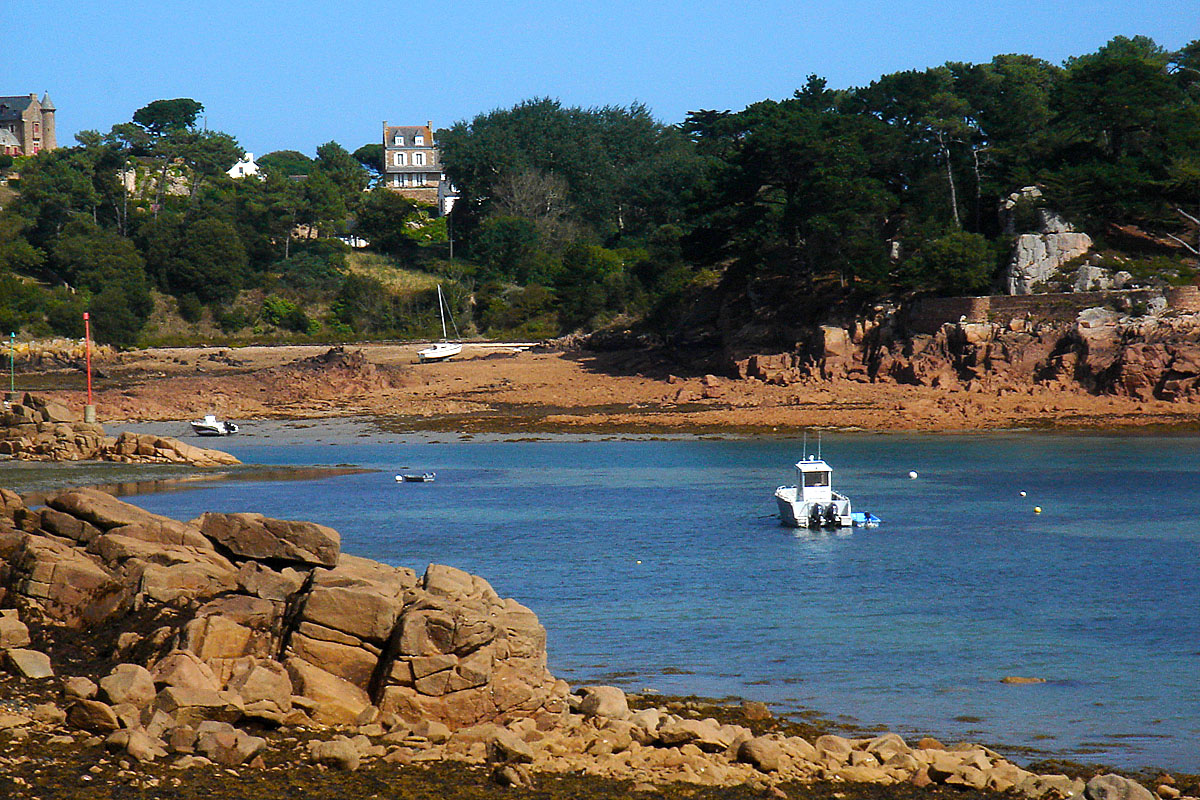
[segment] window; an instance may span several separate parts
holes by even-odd
[[[804,475],[804,487],[825,487],[829,486],[829,472],[806,472]]]
[[[393,177],[392,184],[394,187],[398,187],[401,185],[400,180],[400,174],[395,174],[391,177]]]
[[[417,173],[413,175],[413,186],[423,186],[425,183],[425,175]]]
[[[417,166],[421,166],[425,165],[426,161],[426,154],[422,152],[417,152],[413,154],[413,165]]]
[[[406,154],[400,152],[394,153],[394,165],[399,166],[403,166],[407,164]]]
[[[416,134],[414,137],[414,146],[424,146],[425,142],[423,134]]]
[[[395,134],[393,144],[397,147],[404,147],[404,137],[399,134]]]

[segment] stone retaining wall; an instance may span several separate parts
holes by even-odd
[[[1151,289],[1136,289],[1070,293],[1052,293],[1032,295],[1001,295],[970,297],[928,298],[917,301],[909,310],[904,323],[911,334],[933,334],[946,322],[957,322],[965,316],[967,322],[1003,322],[1012,318],[1028,318],[1031,322],[1071,323],[1081,310],[1091,307],[1123,304],[1146,303],[1164,296],[1164,291]],[[1200,290],[1196,287],[1178,287],[1165,292],[1168,308],[1181,311],[1200,311]]]

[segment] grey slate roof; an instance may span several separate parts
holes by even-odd
[[[0,121],[13,120],[19,120],[26,108],[30,105],[32,98],[28,95],[22,96],[0,96]]]

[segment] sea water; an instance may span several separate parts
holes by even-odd
[[[836,489],[885,521],[879,528],[813,533],[780,527],[772,497],[775,486],[790,482],[804,446],[800,440],[748,439],[441,441],[390,435],[332,435],[318,427],[284,442],[251,434],[218,443],[251,464],[353,464],[381,471],[308,481],[233,481],[187,491],[130,498],[149,510],[186,520],[204,511],[248,511],[330,524],[341,532],[343,551],[422,571],[432,561],[483,575],[500,594],[532,607],[547,630],[551,670],[576,685],[602,681],[638,690],[766,700],[780,710],[813,709],[861,725],[1054,755],[1121,766],[1200,771],[1200,464],[1196,438],[1185,437],[1018,434],[965,436],[825,435],[822,447]],[[396,483],[395,473],[437,471],[433,484]],[[1008,675],[1045,680],[1019,686],[1001,682]]]

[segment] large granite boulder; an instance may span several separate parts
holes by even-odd
[[[1017,237],[1007,272],[1007,286],[1009,295],[1021,295],[1032,294],[1037,287],[1057,275],[1064,264],[1086,253],[1091,249],[1093,242],[1087,234],[1074,232],[1057,223],[1040,233],[1026,233]]]
[[[331,567],[336,566],[340,552],[340,535],[333,529],[316,523],[269,519],[260,514],[250,513],[223,514],[210,512],[201,516],[197,522],[201,532],[236,556],[260,560],[296,562],[309,565]]]

